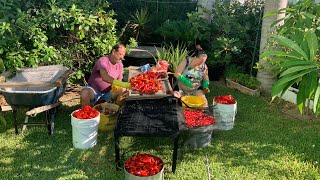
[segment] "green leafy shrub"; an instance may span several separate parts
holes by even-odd
[[[11,13],[17,16],[10,18],[4,18],[0,19],[0,35],[2,39],[0,42],[0,57],[4,62],[6,69],[14,71],[18,68],[23,67],[32,67],[41,65],[62,64],[73,70],[70,80],[73,81],[83,78],[85,74],[90,72],[94,63],[99,57],[109,53],[113,45],[118,42],[116,27],[117,20],[113,19],[114,11],[104,11],[102,6],[97,6],[93,11],[91,8],[85,9],[78,8],[76,5],[59,7],[58,4],[65,4],[59,1],[52,0],[45,4],[40,3],[34,6],[28,6],[29,2],[16,8],[19,13]],[[83,0],[82,3],[84,3],[88,0]],[[135,42],[131,38],[131,42]],[[26,9],[23,11],[20,9]]]
[[[206,19],[202,18],[200,13],[187,13],[188,19],[186,20],[169,20],[163,23],[160,28],[157,29],[157,32],[162,36],[163,36],[166,42],[174,43],[175,44],[182,43],[186,44],[187,47],[192,47],[192,50],[193,49],[197,41],[201,41],[207,39],[209,36],[209,25]]]
[[[241,4],[237,1],[231,1],[215,0],[212,13],[211,30],[211,37],[209,40],[209,47],[204,47],[208,52],[208,59],[207,61],[208,65],[221,66],[227,66],[231,64],[235,64],[240,67],[241,66],[245,71],[247,73],[251,72],[253,64],[259,60],[259,46],[260,40],[261,22],[264,2],[260,0],[249,0]],[[254,74],[257,72],[255,71],[249,74]]]
[[[248,74],[240,73],[231,73],[233,74],[229,74],[229,76],[227,78],[238,83],[251,89],[258,89],[260,85],[260,83],[255,77]]]

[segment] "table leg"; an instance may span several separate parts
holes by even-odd
[[[172,172],[175,173],[176,168],[177,154],[178,148],[179,134],[174,138],[173,156],[172,165]]]
[[[14,125],[15,129],[15,133],[18,134],[18,128],[17,115],[17,110],[15,109],[13,109]]]
[[[120,168],[118,164],[120,160],[120,149],[119,145],[120,141],[120,137],[115,133],[114,134],[115,149],[116,161],[116,168],[119,172],[121,170],[121,166]]]

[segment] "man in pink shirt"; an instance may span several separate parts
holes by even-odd
[[[109,55],[99,58],[95,64],[92,71],[86,87],[82,88],[80,95],[80,99],[81,107],[88,105],[94,105],[100,98],[106,101],[110,101],[112,99],[116,99],[116,104],[120,104],[124,99],[125,95],[127,91],[130,87],[130,83],[122,82],[123,74],[122,76],[123,70],[123,65],[121,60],[125,57],[126,49],[123,44],[118,44],[113,47],[112,51]],[[123,88],[118,88],[115,92],[111,92],[111,85],[117,85]]]

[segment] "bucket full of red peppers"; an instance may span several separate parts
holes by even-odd
[[[218,96],[213,99],[213,115],[217,121],[215,129],[222,130],[229,130],[233,129],[235,118],[237,111],[237,104],[236,100],[231,96],[233,95],[224,95],[222,96]]]
[[[162,180],[164,175],[164,164],[162,160],[160,158],[150,154],[142,153],[138,153],[127,160],[124,165],[125,179],[128,180]]]
[[[213,129],[214,129],[214,125],[217,121],[210,115],[203,110],[197,109],[189,109],[187,108],[183,110],[183,112],[186,122],[186,126],[188,129],[189,135],[185,141],[185,145],[194,148],[200,148],[208,146],[211,142]]]
[[[96,145],[97,143],[98,127],[100,120],[100,113],[96,110],[89,106],[84,106],[86,107],[76,110],[71,113],[72,134],[73,140],[73,144],[75,148],[83,149],[87,149],[92,147]]]

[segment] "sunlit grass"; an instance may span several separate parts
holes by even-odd
[[[320,155],[320,131],[319,120],[301,120],[289,118],[280,112],[276,104],[271,105],[263,98],[258,98],[245,95],[233,90],[225,89],[215,85],[211,85],[211,92],[207,99],[212,103],[212,98],[217,95],[232,94],[238,102],[238,111],[233,129],[229,131],[214,131],[210,147],[195,149],[182,146],[179,148],[177,169],[176,173],[165,173],[165,179],[207,179],[208,175],[206,164],[206,156],[208,159],[211,179],[320,179],[319,165]],[[72,141],[72,127],[70,123],[70,113],[80,106],[61,106],[58,111],[56,119],[55,135],[48,136],[46,127],[40,126],[30,126],[23,134],[15,135],[14,130],[12,112],[3,113],[8,122],[7,127],[0,127],[0,179],[9,179],[13,178],[32,179],[123,179],[125,174],[121,171],[116,171],[114,148],[113,133],[99,133],[97,146],[89,150],[81,150],[73,148]],[[166,169],[170,166],[172,155],[173,144],[171,138],[135,137],[123,137],[121,141],[121,158],[123,162],[130,156],[138,152],[146,152],[159,156],[164,160]],[[40,114],[34,120],[42,120],[44,115]],[[18,119],[24,119],[22,111]]]

